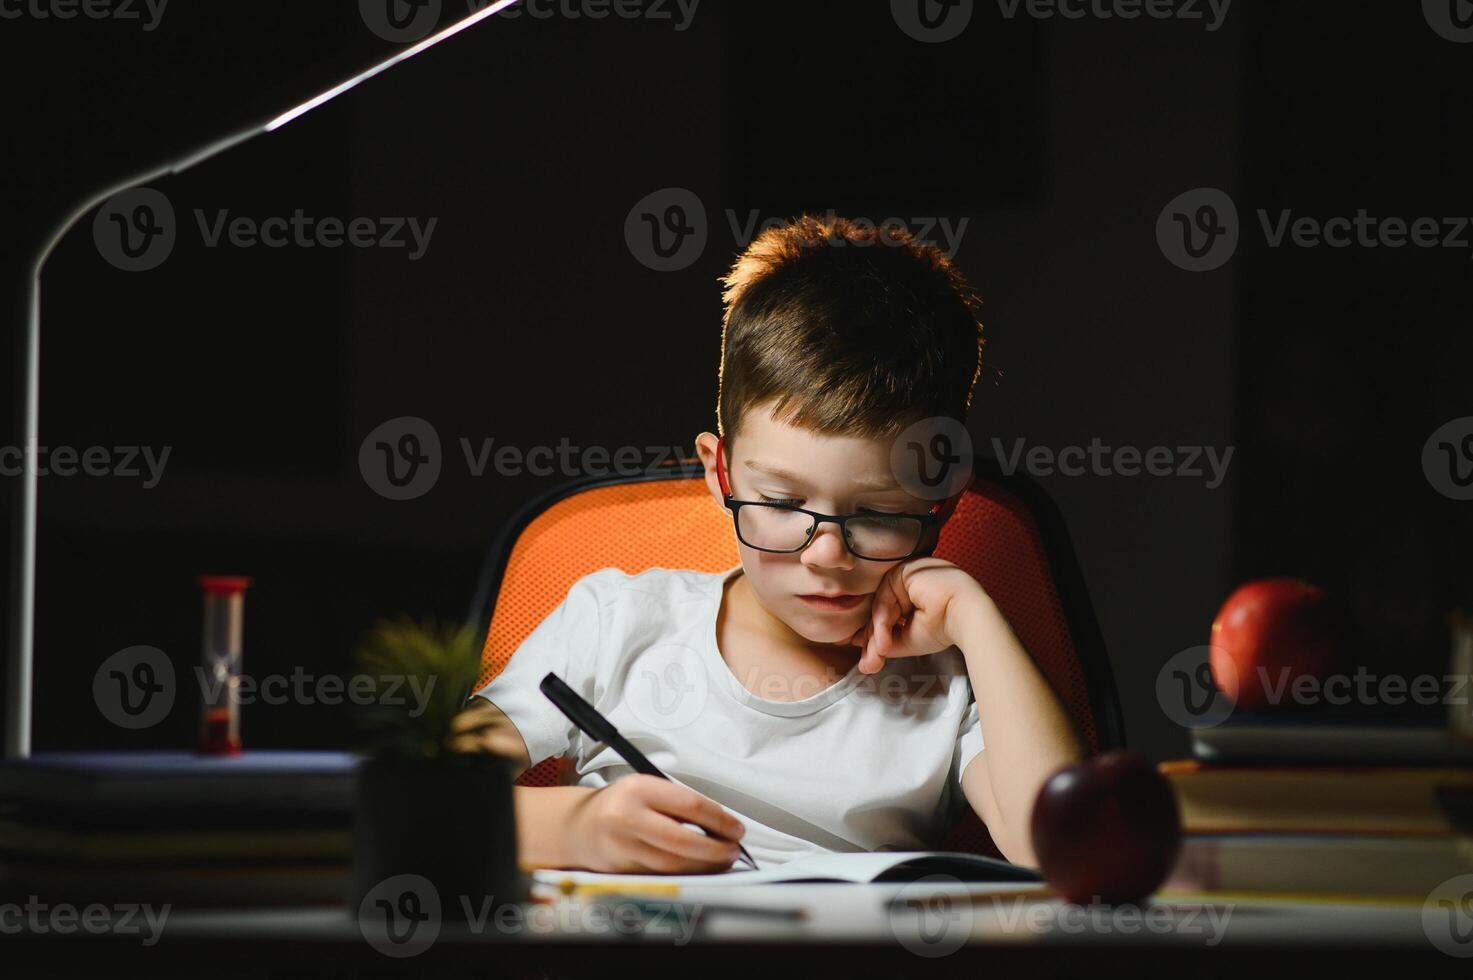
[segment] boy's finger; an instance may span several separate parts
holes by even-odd
[[[727,812],[716,802],[691,789],[667,780],[662,780],[663,786],[656,785],[653,790],[653,807],[668,816],[691,822],[726,837],[737,839],[745,832],[745,828],[737,818]]]
[[[897,575],[889,578],[885,596],[886,622],[887,629],[907,613],[911,606],[902,577]]]
[[[910,599],[908,587],[902,574],[896,578],[892,592],[899,618],[908,617],[915,608],[915,603]]]
[[[872,619],[866,619],[863,626],[858,629],[849,643],[856,645],[860,648],[860,661],[862,662],[872,643],[874,631]]]
[[[451,718],[451,730],[458,733],[471,731],[489,726],[495,721],[495,716],[492,712],[489,705],[484,706],[478,705],[462,710]]]
[[[452,752],[463,753],[480,752],[482,747],[479,741],[468,735],[452,735],[447,738],[447,745]]]
[[[450,726],[453,733],[464,734],[491,734],[511,731],[515,727],[509,718],[493,707],[489,706],[483,709],[467,709],[452,717]]]
[[[657,825],[642,828],[641,836],[630,843],[637,860],[658,873],[675,873],[691,869],[692,862],[726,868],[736,860],[731,856],[731,845],[675,824],[678,833],[672,833],[668,828]]]
[[[887,593],[879,606],[876,619],[872,626],[873,634],[873,646],[877,654],[882,656],[888,653],[892,643],[892,625],[895,618],[896,610],[893,597]]]

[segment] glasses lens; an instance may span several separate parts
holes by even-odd
[[[737,526],[739,536],[748,546],[760,549],[783,551],[801,548],[808,540],[813,524],[812,518],[805,514],[781,507],[751,504],[738,509]]]
[[[862,557],[879,560],[896,559],[906,556],[917,546],[923,531],[923,522],[916,518],[907,516],[886,517],[882,516],[867,516],[848,520],[849,544],[854,553]]]
[[[814,525],[811,516],[791,509],[773,505],[747,504],[738,510],[737,526],[739,538],[750,547],[774,551],[795,551],[801,549],[810,538]],[[907,556],[917,547],[924,530],[924,523],[915,517],[905,516],[888,517],[875,515],[852,519],[846,524],[849,547],[854,554],[871,560],[893,560]]]

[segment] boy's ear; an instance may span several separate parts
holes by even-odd
[[[716,467],[716,452],[718,437],[713,433],[707,431],[699,434],[695,442],[697,454],[704,468],[704,480],[715,501],[724,508],[725,497],[721,490]]]

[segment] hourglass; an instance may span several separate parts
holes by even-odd
[[[199,583],[203,591],[202,675],[201,680],[202,715],[197,751],[202,755],[238,754],[242,747],[239,724],[239,689],[242,659],[242,627],[244,590],[251,585],[251,579],[239,576],[200,576]]]

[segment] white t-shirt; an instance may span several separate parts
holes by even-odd
[[[611,566],[575,581],[564,600],[532,631],[495,680],[477,692],[506,712],[527,744],[533,766],[549,757],[573,756],[579,786],[601,787],[635,771],[612,749],[586,737],[538,688],[546,674],[553,671],[603,715],[666,776],[716,801],[745,824],[743,843],[761,867],[820,851],[937,849],[966,804],[959,777],[984,744],[963,655],[955,645],[930,656],[890,660],[873,676],[854,668],[838,682],[816,675],[786,691],[752,678],[754,688],[789,699],[771,699],[749,691],[722,658],[717,645],[716,622],[725,580],[743,571],[740,565],[719,574],[654,568],[632,576]]]

